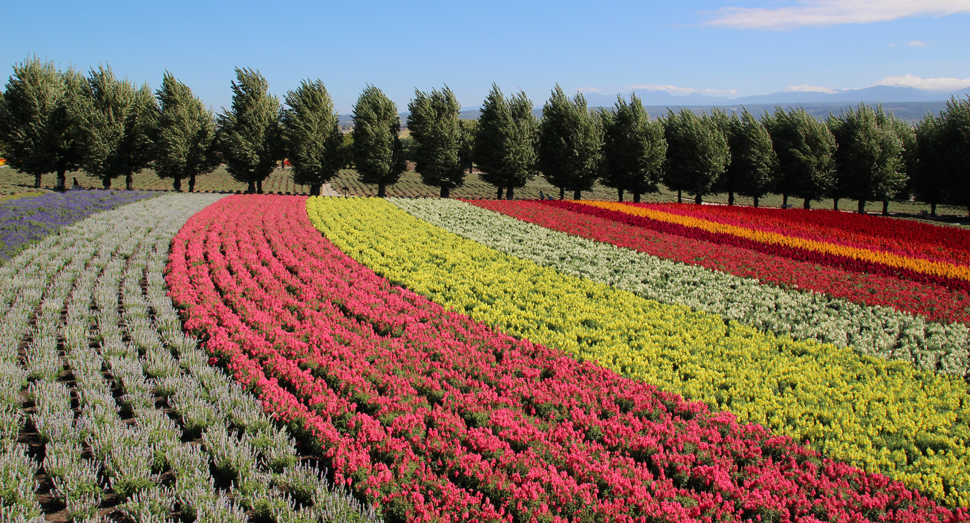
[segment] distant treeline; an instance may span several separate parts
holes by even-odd
[[[914,198],[929,203],[935,216],[937,203],[970,207],[970,99],[950,99],[937,114],[928,113],[914,125],[881,106],[857,105],[820,119],[804,106],[763,110],[757,119],[748,109],[670,110],[653,120],[636,95],[627,100],[619,96],[614,107],[590,109],[581,93],[569,99],[557,85],[539,113],[523,91],[506,98],[494,84],[474,121],[467,118],[450,88],[415,93],[404,122],[411,135],[401,139],[402,118],[395,104],[377,88],[368,84],[353,107],[350,133],[340,134],[341,122],[323,82],[306,80],[281,100],[269,93],[267,80],[256,70],[236,69],[231,108],[215,116],[189,88],[166,71],[158,91],[117,78],[109,67],[93,68],[87,76],[33,58],[16,65],[0,100],[0,152],[10,166],[34,176],[38,188],[42,174],[57,172],[57,187],[65,188],[67,171],[81,169],[101,179],[105,188],[122,176],[130,190],[134,174],[149,166],[180,190],[184,179],[192,192],[196,179],[221,164],[251,192],[261,192],[262,183],[285,157],[291,165],[295,184],[308,185],[313,195],[343,167],[354,166],[362,183],[377,185],[380,197],[398,181],[410,160],[426,185],[439,187],[442,198],[464,183],[465,172],[477,167],[483,180],[495,186],[497,198],[509,198],[533,176],[542,175],[565,196],[578,199],[597,182],[616,189],[619,201],[629,193],[635,201],[663,185],[700,203],[706,194],[727,193],[732,204],[736,193],[758,200],[769,193],[801,199],[805,208],[824,198],[856,200],[862,213],[867,202],[882,202],[884,213],[890,200]]]

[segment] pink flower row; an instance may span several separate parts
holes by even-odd
[[[533,201],[476,200],[469,203],[547,228],[632,249],[662,258],[704,267],[785,287],[795,287],[870,306],[885,306],[943,323],[957,322],[970,323],[970,295],[963,291],[952,291],[942,286],[916,282],[880,275],[846,270],[804,261],[793,260],[753,250],[663,232],[630,224],[607,217],[571,211],[559,206],[551,206]]]
[[[194,217],[174,240],[167,276],[174,302],[185,310],[185,327],[206,339],[206,347],[223,361],[239,380],[257,390],[266,408],[283,421],[302,425],[328,456],[338,481],[345,481],[388,513],[413,521],[649,521],[734,520],[759,516],[785,521],[858,520],[875,514],[887,521],[970,521],[965,509],[952,512],[886,478],[829,461],[783,438],[773,437],[759,426],[739,426],[730,414],[709,414],[706,407],[542,347],[498,333],[389,283],[344,255],[310,226],[300,197],[228,197]]]

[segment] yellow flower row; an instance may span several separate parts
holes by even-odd
[[[616,202],[592,201],[581,201],[586,205],[683,226],[708,232],[726,234],[763,243],[808,250],[821,253],[846,257],[862,261],[881,264],[893,267],[912,270],[921,273],[966,280],[970,280],[970,267],[871,250],[788,236],[782,234],[736,226],[703,219],[675,214],[647,208],[631,206]]]
[[[513,334],[598,363],[620,373],[735,414],[741,422],[757,423],[810,445],[826,455],[899,480],[949,504],[970,507],[970,455],[966,446],[970,438],[970,396],[963,380],[917,371],[907,363],[860,356],[851,349],[775,336],[679,305],[663,305],[608,286],[573,277],[506,255],[422,222],[381,199],[309,198],[308,211],[312,223],[345,253],[394,283],[410,288],[442,305]]]

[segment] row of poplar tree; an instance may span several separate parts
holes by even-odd
[[[179,190],[184,179],[192,192],[197,177],[224,163],[228,172],[255,193],[284,157],[292,164],[294,181],[316,193],[348,163],[354,164],[362,183],[377,185],[379,197],[401,177],[410,159],[426,185],[439,187],[442,198],[464,183],[466,169],[477,166],[482,180],[496,187],[498,197],[510,198],[538,172],[565,197],[568,190],[577,200],[598,181],[617,190],[618,199],[657,191],[661,184],[700,203],[706,194],[727,193],[732,204],[736,193],[758,200],[769,193],[804,199],[804,208],[823,198],[856,200],[862,213],[867,202],[883,202],[884,214],[891,199],[912,196],[931,204],[934,216],[939,202],[970,207],[970,100],[951,100],[940,116],[930,115],[913,127],[879,108],[862,104],[822,122],[801,109],[778,109],[757,119],[748,113],[673,111],[653,121],[635,94],[629,102],[619,96],[614,108],[591,110],[580,93],[571,99],[556,85],[539,118],[523,91],[508,98],[493,84],[476,123],[459,119],[460,105],[450,88],[414,93],[406,123],[412,140],[400,140],[401,121],[396,105],[377,88],[368,84],[354,106],[350,149],[339,131],[337,114],[322,82],[307,80],[284,97],[285,108],[268,90],[266,78],[252,69],[236,69],[231,108],[215,116],[191,90],[167,71],[157,92],[116,77],[109,66],[92,69],[87,77],[72,69],[63,72],[35,58],[16,65],[0,101],[0,142],[9,165],[34,176],[39,188],[41,174],[57,172],[57,187],[64,187],[67,170],[81,169],[101,179],[105,188],[122,176],[130,190],[133,174],[149,166]]]

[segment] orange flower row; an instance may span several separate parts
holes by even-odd
[[[581,201],[586,205],[695,229],[717,234],[723,234],[761,243],[805,250],[903,269],[919,273],[962,280],[970,282],[970,267],[956,265],[948,263],[908,257],[895,254],[839,245],[821,241],[788,236],[777,233],[746,228],[703,219],[623,204],[617,202]]]

